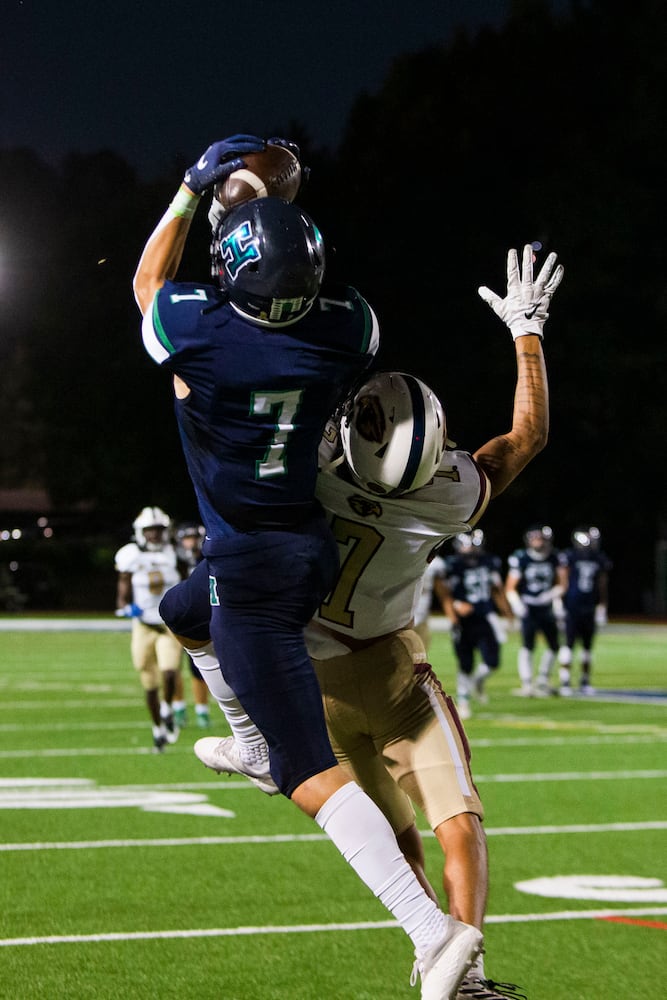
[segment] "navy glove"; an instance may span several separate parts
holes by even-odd
[[[211,144],[197,162],[185,172],[184,182],[193,194],[200,195],[217,182],[224,179],[236,170],[244,166],[242,154],[262,151],[266,144],[264,140],[255,136],[243,134],[238,134]]]

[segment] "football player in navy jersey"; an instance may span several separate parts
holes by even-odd
[[[508,557],[508,572],[505,583],[507,597],[514,614],[520,619],[522,640],[518,655],[518,672],[521,686],[518,693],[524,696],[545,696],[556,692],[550,686],[550,673],[559,649],[558,626],[553,603],[562,598],[567,580],[566,571],[560,564],[558,553],[554,550],[552,529],[547,525],[531,526],[524,534],[524,548],[517,550]],[[533,656],[537,636],[541,632],[547,645],[540,659],[537,676],[533,676]]]
[[[422,980],[421,1000],[446,1000],[455,996],[460,982],[482,947],[481,931],[442,912],[418,881],[399,849],[392,828],[382,812],[337,763],[327,733],[318,683],[306,649],[303,629],[335,582],[339,561],[337,544],[315,495],[319,445],[326,421],[353,380],[369,365],[378,345],[378,324],[372,309],[351,286],[320,290],[324,274],[324,243],[316,225],[298,206],[273,198],[255,199],[232,209],[218,222],[211,247],[215,284],[174,281],[196,207],[205,191],[243,165],[243,154],[264,147],[256,137],[239,135],[212,144],[193,167],[145,247],[134,278],[135,297],[143,316],[143,341],[150,356],[173,376],[177,424],[207,537],[203,550],[211,579],[211,636],[227,682],[268,743],[271,776],[280,791],[320,825],[363,881],[367,884],[412,939]]]
[[[572,547],[561,554],[561,563],[566,569],[568,581],[563,600],[565,615],[565,640],[558,653],[560,686],[560,693],[565,696],[572,695],[571,672],[574,646],[578,640],[581,644],[580,661],[581,665],[580,694],[591,694],[592,650],[597,629],[607,623],[608,589],[608,575],[612,564],[606,554],[600,550],[600,532],[596,526],[576,529],[572,534]]]
[[[452,624],[451,637],[458,664],[457,691],[457,708],[462,719],[471,717],[471,697],[474,693],[482,703],[486,700],[484,687],[487,677],[500,666],[500,640],[504,641],[506,623],[514,617],[503,588],[500,558],[486,552],[484,532],[479,528],[471,532],[457,534],[452,543],[455,552],[444,559],[444,571],[434,582],[435,593]],[[475,667],[475,652],[480,653],[481,659]],[[499,611],[505,620],[499,618]]]

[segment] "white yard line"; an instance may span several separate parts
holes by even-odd
[[[178,929],[160,931],[114,932],[91,934],[52,935],[41,937],[28,937],[0,939],[0,947],[41,945],[94,943],[145,940],[179,939],[252,936],[303,933],[344,932],[370,930],[401,929],[395,921],[373,921],[369,922],[291,925],[284,926],[275,925],[228,928]],[[630,909],[607,909],[520,914],[486,915],[485,920],[486,924],[522,923],[556,921],[602,919],[613,917],[642,917],[667,915],[667,907],[643,907]]]
[[[176,838],[119,839],[53,842],[34,842],[0,843],[0,853],[7,852],[61,850],[122,849],[141,847],[235,846],[242,845],[269,845],[291,843],[329,843],[329,839],[324,833],[302,834],[251,835]],[[653,830],[667,830],[667,821],[656,820],[640,822],[620,822],[596,824],[573,824],[486,828],[486,837],[501,836],[542,836],[558,834],[578,834],[630,832],[641,832]],[[423,838],[434,838],[432,830],[419,830]]]

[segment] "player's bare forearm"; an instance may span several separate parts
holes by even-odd
[[[143,315],[148,309],[157,290],[169,279],[175,277],[180,263],[191,223],[191,218],[170,216],[163,217],[146,244],[133,279],[133,287],[135,298]]]
[[[525,467],[546,445],[549,430],[548,385],[540,337],[533,335],[519,337],[515,342],[517,362],[517,378],[515,390],[512,427],[510,431],[489,441],[474,454],[474,458],[482,468],[490,480],[492,498],[502,492]]]

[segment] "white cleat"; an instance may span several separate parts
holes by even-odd
[[[239,750],[233,737],[227,737],[220,739],[216,737],[205,737],[198,740],[194,745],[194,752],[201,762],[218,773],[237,774],[245,776],[262,791],[266,794],[273,795],[279,794],[279,789],[273,780],[269,771],[268,762],[262,765],[252,765],[241,760]]]
[[[449,927],[447,937],[443,942],[415,960],[410,981],[411,985],[415,985],[418,973],[421,977],[421,1000],[455,1000],[459,987],[468,971],[482,949],[483,935],[477,928],[447,917]]]

